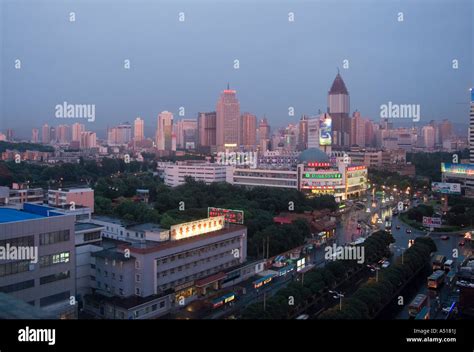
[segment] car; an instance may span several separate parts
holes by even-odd
[[[463,240],[459,242],[459,246],[464,246],[465,245],[465,241]]]
[[[412,230],[410,229],[406,229],[406,233],[409,234],[413,233],[412,232]]]
[[[381,218],[378,218],[377,221],[378,224],[382,224],[383,222]]]
[[[396,225],[396,229],[399,230],[400,229],[400,225]]]
[[[388,268],[390,266],[390,262],[388,261],[384,261],[382,264],[382,268]]]
[[[447,240],[450,238],[448,236],[444,235],[440,237],[442,241],[443,240]]]

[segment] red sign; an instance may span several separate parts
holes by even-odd
[[[308,165],[308,167],[330,167],[330,163],[322,162],[310,162],[306,165]]]
[[[209,207],[208,210],[208,217],[211,217],[224,216],[224,218],[225,222],[230,223],[239,224],[243,224],[244,222],[244,212],[240,210],[235,210],[219,208]]]

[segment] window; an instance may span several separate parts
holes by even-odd
[[[135,267],[136,269],[140,269],[140,263],[137,259],[135,262]]]
[[[160,308],[164,308],[165,306],[165,301],[161,301],[160,304],[159,302]]]
[[[40,307],[42,307],[54,304],[62,301],[69,300],[70,296],[70,292],[68,291],[66,291],[61,293],[45,297],[41,299],[40,300]]]
[[[3,286],[0,287],[0,292],[6,293],[10,293],[34,287],[34,280],[29,280],[25,281],[9,285]]]
[[[119,277],[119,281],[122,282],[123,282],[123,275],[120,275]]]
[[[112,273],[112,278],[114,281],[116,277],[115,273]]]
[[[46,267],[51,266],[56,264],[67,263],[69,262],[70,257],[70,253],[68,252],[61,252],[59,253],[53,254],[42,256],[41,256],[39,261],[40,265],[40,267]]]
[[[140,288],[136,287],[135,290],[135,294],[139,296],[141,295],[141,291]]]
[[[119,293],[122,297],[124,294],[124,292],[122,288],[119,289]]]
[[[14,261],[16,262],[11,262],[3,264],[0,264],[0,277],[11,275],[23,272],[29,271],[30,269],[30,262],[28,261]]]
[[[40,280],[40,285],[46,284],[57,281],[69,278],[70,276],[70,271],[68,270],[69,271],[65,271],[50,275],[41,277]]]
[[[97,240],[101,238],[101,234],[100,231],[96,231],[98,232],[93,232],[84,234],[84,240],[85,242],[90,241]]]
[[[137,281],[135,282],[140,282],[141,281],[141,277],[140,274],[136,274],[135,280]]]
[[[0,240],[0,247],[6,248],[7,243],[12,247],[33,247],[34,245],[34,236],[24,236],[26,237],[11,238],[13,239],[4,240]]]
[[[108,277],[108,272],[106,271],[104,271],[104,277]]]
[[[69,241],[70,237],[70,231],[68,230],[62,230],[64,231],[59,231],[51,232],[43,234],[40,234],[39,238],[40,240],[40,246],[49,245],[61,242]]]

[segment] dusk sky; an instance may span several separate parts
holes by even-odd
[[[254,0],[224,1],[88,1],[0,0],[1,48],[0,132],[13,127],[19,135],[29,139],[32,127],[40,128],[43,123],[54,125],[84,121],[54,119],[54,106],[64,103],[96,105],[96,121],[85,125],[87,129],[103,132],[108,127],[140,116],[145,120],[146,136],[154,136],[157,114],[164,109],[173,112],[176,120],[180,106],[185,108],[186,118],[195,118],[199,111],[213,111],[220,93],[228,83],[236,90],[242,111],[252,112],[260,119],[265,113],[272,127],[297,122],[302,114],[314,115],[327,109],[327,93],[339,68],[350,94],[351,112],[358,109],[364,117],[379,120],[380,105],[389,102],[421,105],[421,123],[448,118],[454,123],[468,123],[469,89],[473,84],[473,5],[471,0],[418,0],[396,1],[367,0],[281,1]],[[178,22],[178,12],[185,12],[185,22]],[[288,22],[288,12],[295,12],[295,22]],[[452,69],[452,59],[459,60],[459,69]],[[125,59],[130,59],[131,70],[124,70]],[[295,117],[288,116],[289,106],[295,107]],[[75,12],[76,22],[69,22],[69,12]],[[397,22],[397,12],[403,12],[404,22]],[[21,70],[15,69],[15,59],[21,59]],[[240,69],[233,68],[235,58],[240,61]],[[344,59],[349,60],[349,69],[342,68]]]

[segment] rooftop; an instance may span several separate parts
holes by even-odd
[[[47,217],[62,215],[53,211],[55,209],[47,206],[39,205],[35,204],[25,203],[23,209],[24,210],[20,210],[9,208],[0,208],[0,223],[4,223],[15,222],[39,219]]]
[[[97,229],[98,230],[103,228],[103,226],[92,223],[81,223],[77,222],[79,223],[75,223],[75,232],[82,231]]]

